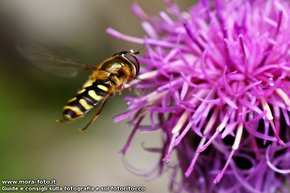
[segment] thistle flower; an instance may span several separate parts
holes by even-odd
[[[121,152],[125,154],[134,136],[137,131],[162,131],[164,147],[158,148],[146,148],[150,151],[160,151],[159,173],[163,172],[165,168],[171,168],[173,172],[170,187],[172,192],[268,192],[290,192],[290,121],[289,117],[290,105],[290,8],[289,1],[277,0],[241,0],[213,1],[201,0],[186,12],[182,12],[174,2],[166,0],[167,10],[161,11],[159,17],[150,17],[136,4],[132,5],[132,10],[142,21],[142,26],[146,34],[143,38],[130,37],[110,28],[106,32],[119,39],[143,45],[145,49],[144,57],[138,57],[143,66],[139,78],[132,87],[140,93],[137,97],[126,97],[128,104],[128,111],[116,117],[115,122],[128,118],[133,130]],[[177,154],[177,161],[172,160],[173,152]],[[181,180],[177,176],[178,171],[182,171]]]

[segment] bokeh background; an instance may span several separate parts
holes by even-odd
[[[98,120],[86,132],[79,132],[79,128],[85,124],[94,113],[91,113],[83,119],[69,124],[57,124],[54,119],[60,118],[63,105],[72,97],[87,78],[88,74],[83,72],[74,78],[63,78],[52,75],[38,68],[27,61],[18,53],[15,44],[20,40],[45,43],[47,45],[59,48],[66,56],[86,62],[96,64],[119,50],[139,49],[140,46],[123,42],[108,36],[105,32],[106,28],[112,27],[126,34],[140,37],[144,36],[139,21],[131,12],[130,7],[133,2],[132,0],[36,0],[0,0],[0,7],[0,133],[0,148],[1,152],[0,163],[0,180],[15,179],[56,179],[58,185],[94,185],[98,186],[107,185],[136,185],[145,186],[148,192],[167,192],[167,184],[169,176],[165,175],[153,181],[130,173],[124,165],[124,157],[118,152],[125,143],[132,129],[125,122],[117,123],[112,122],[113,117],[125,111],[126,107],[123,97],[131,92],[125,92],[120,96],[115,96],[110,99]],[[125,158],[132,165],[138,169],[143,170],[152,168],[158,161],[159,155],[151,154],[142,149],[141,142],[150,147],[159,145],[161,136],[138,133]],[[165,8],[163,1],[150,0],[142,1],[135,1],[142,6],[147,13],[154,15]],[[184,9],[193,2],[184,0],[178,0],[177,3]]]

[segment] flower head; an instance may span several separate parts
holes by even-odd
[[[160,12],[159,17],[150,17],[136,4],[132,5],[133,12],[141,19],[143,28],[146,33],[145,38],[138,38],[125,35],[110,28],[107,32],[117,38],[143,45],[146,49],[143,57],[138,57],[143,66],[140,76],[133,86],[141,94],[136,97],[127,97],[128,105],[128,111],[115,118],[116,122],[129,117],[129,122],[134,128],[121,153],[126,152],[136,131],[149,131],[153,132],[161,130],[164,135],[164,146],[159,149],[162,156],[160,163],[160,173],[165,165],[169,167],[171,162],[172,152],[176,150],[177,158],[177,163],[171,164],[173,171],[182,170],[181,184],[173,175],[172,182],[178,186],[171,186],[172,191],[207,192],[288,192],[290,188],[290,116],[290,8],[289,1],[277,0],[241,0],[213,1],[201,0],[186,12],[182,12],[174,2],[166,0],[167,10]]]

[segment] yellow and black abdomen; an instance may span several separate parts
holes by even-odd
[[[98,80],[94,81],[90,78],[79,91],[75,97],[69,100],[66,106],[64,107],[63,112],[63,121],[69,121],[77,119],[82,117],[93,108],[97,106],[100,101],[106,96],[109,94],[109,90],[111,90],[112,85],[110,81]]]

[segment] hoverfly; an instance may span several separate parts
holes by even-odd
[[[66,69],[74,74],[76,68],[80,69],[81,68],[88,69],[91,73],[88,79],[77,93],[76,96],[69,100],[63,109],[63,114],[62,119],[56,121],[59,122],[67,122],[84,117],[88,112],[99,105],[99,108],[96,113],[86,125],[80,130],[85,130],[98,118],[108,98],[116,93],[120,92],[124,89],[124,85],[129,83],[134,78],[138,75],[140,67],[138,60],[136,56],[140,51],[135,52],[132,50],[118,52],[97,65],[82,64],[73,60],[63,57],[57,56],[49,50],[42,47],[31,47],[25,48],[18,46],[20,53],[32,63],[48,71],[55,71],[57,70],[62,71]]]

